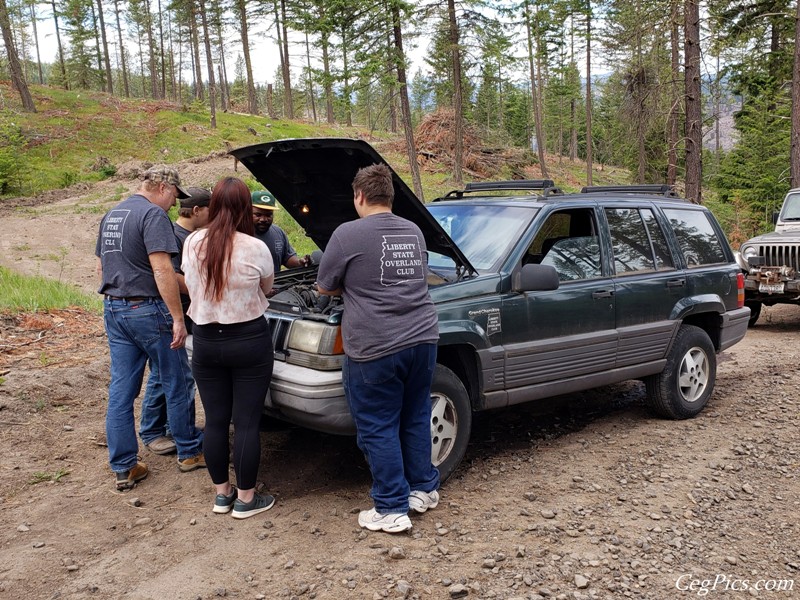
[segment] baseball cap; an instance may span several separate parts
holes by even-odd
[[[144,180],[149,180],[155,183],[165,182],[172,185],[175,185],[178,191],[178,198],[183,199],[187,198],[191,195],[185,191],[181,186],[180,177],[176,168],[161,164],[155,165],[146,170],[140,177]]]
[[[268,190],[253,191],[251,194],[252,205],[257,208],[272,210],[279,210],[276,199]]]
[[[208,207],[211,199],[211,192],[207,189],[196,187],[190,187],[185,190],[190,196],[180,200],[180,208]]]

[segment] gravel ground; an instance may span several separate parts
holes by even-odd
[[[798,439],[800,307],[768,308],[744,341],[720,356],[717,387],[709,407],[695,419],[675,422],[652,418],[643,407],[644,386],[633,382],[478,416],[465,462],[443,488],[440,507],[415,517],[409,534],[367,533],[356,525],[356,511],[369,507],[369,474],[353,440],[268,424],[262,434],[261,482],[278,500],[273,510],[243,522],[211,513],[213,488],[205,470],[181,475],[172,458],[141,452],[152,473],[132,493],[116,493],[108,465],[103,429],[109,359],[100,316],[74,311],[0,317],[0,598],[350,598],[617,599],[800,597],[800,532],[800,443]],[[55,201],[0,213],[0,263],[24,272],[49,274],[92,290],[94,232],[104,204],[119,195],[116,182]]]

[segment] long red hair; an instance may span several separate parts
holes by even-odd
[[[209,220],[206,236],[201,242],[205,249],[203,263],[200,270],[205,273],[205,297],[220,301],[227,283],[227,278],[232,256],[233,242],[236,232],[254,236],[251,196],[249,189],[241,180],[233,177],[227,177],[220,180],[213,189],[209,206]]]

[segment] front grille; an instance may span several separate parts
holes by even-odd
[[[759,247],[759,254],[765,258],[767,266],[790,266],[796,271],[800,271],[800,244],[796,245],[763,245]]]
[[[291,324],[295,317],[283,316],[268,312],[267,317],[272,332],[272,336],[275,358],[279,360],[286,360],[286,345]]]

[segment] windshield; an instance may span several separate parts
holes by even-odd
[[[528,226],[538,210],[530,207],[491,205],[454,205],[443,202],[426,206],[445,231],[454,241],[475,269],[483,271],[496,269]],[[434,252],[429,252],[429,268],[434,271],[454,269],[455,265],[452,259]]]
[[[800,220],[800,193],[791,193],[786,196],[781,217],[783,221],[795,221]]]

